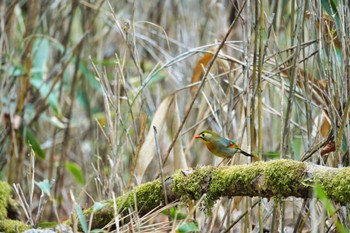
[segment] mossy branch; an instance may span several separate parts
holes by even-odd
[[[19,210],[18,210],[16,202],[11,198],[11,187],[5,182],[0,181],[0,232],[6,232],[10,233],[14,232],[22,232],[29,228],[30,226],[25,224],[18,220],[19,218]]]
[[[199,200],[205,193],[204,203],[207,210],[210,210],[216,200],[224,196],[249,196],[272,197],[286,197],[291,196],[303,198],[311,197],[313,193],[313,188],[316,183],[323,187],[328,197],[337,202],[342,203],[346,203],[350,202],[350,168],[334,168],[319,166],[314,164],[289,160],[276,160],[267,162],[257,162],[247,165],[240,165],[216,168],[210,167],[198,167],[193,170],[185,171],[177,171],[174,175],[167,178],[165,184],[167,191],[167,198],[169,202],[192,199]],[[132,191],[120,197],[115,200],[117,208],[118,219],[124,219],[136,210],[141,216],[155,209],[165,205],[164,194],[160,179],[144,184],[136,188]],[[93,213],[93,218],[92,229],[104,226],[114,219],[115,213],[113,200],[108,200],[104,208]],[[85,211],[86,219],[90,219],[93,210],[90,208]]]
[[[329,198],[339,203],[350,203],[350,168],[334,168],[319,166],[311,163],[301,162],[290,160],[275,160],[267,162],[257,162],[247,165],[239,165],[215,168],[210,166],[204,167],[198,167],[193,170],[179,171],[165,180],[165,184],[168,202],[193,199],[198,200],[205,196],[202,200],[205,207],[209,212],[215,201],[224,196],[249,196],[272,197],[286,197],[291,196],[303,198],[307,198],[313,196],[313,188],[315,184],[319,184],[325,191]],[[85,218],[92,220],[92,229],[101,228],[117,218],[121,221],[127,222],[130,214],[138,213],[141,216],[165,205],[163,187],[159,179],[142,185],[122,196],[115,199],[115,203],[111,200],[106,201],[104,208],[94,211],[92,207],[84,211]],[[10,197],[10,188],[6,183],[2,183],[3,186],[0,198],[3,208],[0,212],[0,229],[8,228],[5,225],[9,224],[8,218],[8,201]],[[16,224],[10,224],[13,227],[19,223],[17,220]],[[117,210],[113,207],[116,206]]]

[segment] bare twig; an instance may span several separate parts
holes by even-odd
[[[236,17],[231,24],[224,38],[219,46],[219,47],[209,63],[200,85],[199,86],[195,94],[192,99],[183,119],[171,143],[163,160],[163,165],[165,164],[176,141],[188,117],[191,111],[195,101],[199,95],[199,94],[207,79],[210,71],[214,63],[214,62],[223,46],[224,46],[225,42],[230,34],[235,24],[246,4],[247,0],[245,0],[241,8]]]

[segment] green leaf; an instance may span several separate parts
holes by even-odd
[[[330,200],[329,200],[325,191],[319,184],[316,184],[315,188],[315,192],[318,199],[322,202],[325,207],[327,211],[330,215],[334,215],[336,211],[335,210]]]
[[[190,222],[188,223],[184,223],[180,225],[177,229],[177,232],[180,233],[194,232],[198,232],[199,231],[198,224],[195,222]]]
[[[82,227],[83,232],[88,232],[87,222],[85,217],[81,208],[78,204],[75,204],[75,209],[80,223],[81,225],[81,229]]]
[[[336,225],[338,232],[343,233],[349,233],[349,229],[338,221],[337,220]]]
[[[326,11],[329,14],[327,15],[334,16],[332,15],[337,14],[337,10],[338,0],[321,0],[321,3],[323,7]]]
[[[58,92],[54,90],[50,91],[53,84],[47,80],[47,75],[48,71],[47,64],[50,51],[49,40],[48,38],[40,37],[35,40],[33,47],[33,62],[31,70],[31,74],[30,82],[33,86],[39,90],[41,96],[44,97],[48,96],[47,100],[50,106],[55,112],[57,115],[61,115],[61,111],[59,106],[58,97]],[[58,47],[60,51],[59,44],[56,43],[56,48]]]
[[[276,159],[280,158],[280,152],[272,151],[266,151],[268,152],[263,152],[262,155],[265,156],[270,159]]]
[[[12,76],[14,77],[18,77],[25,74],[26,72],[24,67],[20,64],[12,66],[11,66],[8,73]],[[3,67],[0,68],[1,71],[5,71],[5,68]]]
[[[182,220],[186,219],[187,215],[181,212],[179,212],[177,208],[173,207],[169,209],[170,212],[170,216],[171,220]],[[165,210],[161,212],[163,213],[161,214],[168,215],[168,210]]]
[[[45,193],[48,196],[50,196],[50,192],[51,186],[48,180],[46,179],[43,181],[39,182],[35,181],[35,183],[41,191]]]
[[[49,41],[47,38],[39,37],[34,42],[33,49],[34,53],[33,62],[33,67],[41,69],[42,73],[46,68],[46,65],[48,60],[49,48]]]
[[[337,28],[339,28],[340,23],[339,19],[339,15],[337,10],[338,0],[321,0],[321,4],[322,6],[328,14],[330,16],[336,21]]]
[[[43,229],[48,228],[53,228],[57,225],[59,224],[56,222],[41,222],[43,223],[39,223],[38,226],[40,228],[45,228]]]
[[[81,168],[77,163],[71,162],[67,162],[65,165],[66,169],[72,174],[75,179],[79,184],[83,185],[85,182],[84,176]]]
[[[61,115],[61,112],[58,101],[58,95],[57,91],[54,90],[50,92],[51,86],[50,82],[48,82],[45,80],[39,75],[34,73],[31,78],[30,81],[30,82],[33,86],[39,90],[40,94],[43,98],[47,98],[45,97],[48,96],[47,100],[50,106],[55,112],[57,115]]]
[[[79,70],[83,73],[84,77],[87,81],[90,86],[96,91],[101,94],[102,93],[102,89],[100,84],[96,78],[95,79],[95,75],[88,70],[84,62],[81,62],[79,66]]]
[[[37,156],[41,159],[45,159],[46,156],[44,151],[41,149],[40,145],[37,140],[36,138],[30,129],[27,128],[25,129],[26,133],[26,143],[31,146],[31,147]]]
[[[104,208],[107,204],[105,203],[95,202],[93,206],[93,212],[95,212]]]

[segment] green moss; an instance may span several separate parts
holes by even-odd
[[[247,165],[238,165],[227,167],[214,168],[212,167],[198,167],[193,171],[189,172],[183,171],[178,171],[173,175],[171,188],[176,197],[181,197],[181,201],[186,204],[188,200],[199,200],[206,194],[202,204],[207,213],[209,213],[216,200],[224,196],[228,196],[233,194],[243,196],[257,195],[259,196],[280,198],[294,194],[298,194],[301,179],[305,179],[304,174],[307,165],[301,162],[290,160],[276,160],[267,162],[258,162]],[[129,213],[129,208],[136,209],[140,215],[147,213],[158,206],[164,204],[164,195],[161,180],[157,180],[152,182],[141,185],[134,190],[116,199],[116,202],[120,216],[124,216]],[[343,202],[350,202],[350,168],[347,168],[339,170],[329,170],[329,172],[325,172],[321,169],[312,172],[312,178],[310,185],[317,183],[321,184],[330,198]],[[109,222],[114,216],[113,200],[108,200],[105,208],[94,213],[94,221],[93,225],[103,226]],[[88,220],[92,211],[92,207],[84,212]]]
[[[223,196],[227,196],[228,193],[232,193],[232,190],[240,190],[242,196],[250,193],[253,189],[252,183],[253,183],[257,176],[257,174],[261,174],[263,170],[263,163],[258,162],[250,165],[237,165],[229,167],[225,167],[218,169],[213,172],[212,177],[210,188],[205,199],[205,205],[208,210],[212,208],[216,200]]]
[[[8,218],[7,217],[7,204],[10,197],[11,189],[8,183],[4,182],[0,182],[0,220]]]
[[[5,219],[7,220],[0,220],[0,232],[1,232],[11,233],[22,232],[31,228],[27,225],[19,221],[15,220]]]
[[[113,203],[107,203],[111,201],[105,202],[106,205],[101,209],[95,212],[92,224],[92,229],[96,228],[96,226],[99,228],[101,228],[109,223],[114,217],[114,212]],[[90,208],[84,211],[84,215],[88,222],[93,211],[93,207]],[[71,219],[66,220],[68,221],[62,222],[67,225],[72,225]],[[80,231],[82,231],[80,223],[78,226]]]
[[[315,182],[321,184],[322,187],[325,191],[328,197],[338,202],[343,203],[349,203],[350,201],[350,168],[343,168],[339,171],[333,171],[331,170],[327,172],[322,174],[323,175],[317,174],[315,177]]]
[[[205,190],[209,188],[204,186],[209,183],[208,180],[211,176],[211,174],[214,169],[213,167],[199,167],[201,168],[197,168],[191,174],[187,175],[183,172],[182,171],[178,171],[174,174],[173,178],[172,191],[176,193],[180,196],[182,201],[192,200],[199,200],[205,192]]]
[[[138,206],[137,207],[138,209],[142,214],[143,210],[150,210],[154,208],[164,201],[163,189],[162,184],[160,180],[157,180],[152,182],[146,183],[138,187],[134,190],[129,192],[128,194],[124,195],[116,200],[117,201],[117,205],[122,211],[126,209],[131,207],[134,208],[135,204],[136,202]]]
[[[301,178],[306,168],[304,163],[291,160],[281,159],[283,160],[277,160],[269,162],[264,171],[265,179],[266,183],[264,186],[272,191],[272,194],[278,197],[287,196],[292,192],[296,191],[298,188],[297,184],[299,184]]]
[[[30,228],[29,226],[19,221],[15,220],[7,219],[8,211],[7,213],[8,203],[12,201],[10,198],[11,192],[11,188],[8,183],[4,182],[0,182],[0,232],[6,232],[10,233],[15,232],[22,232]]]
[[[298,189],[297,185],[305,170],[305,164],[303,163],[290,160],[275,160],[277,161],[263,162],[258,162],[248,165],[237,165],[229,167],[225,167],[215,170],[212,174],[212,178],[209,191],[205,199],[205,204],[208,209],[211,209],[217,199],[230,193],[235,192],[234,190],[239,191],[239,195],[249,195],[258,191],[262,195],[273,195],[279,197],[290,195],[290,192]],[[258,182],[259,174],[264,178],[264,182]]]
[[[163,188],[162,184],[160,180],[156,180],[139,186],[133,190],[115,199],[116,203],[120,217],[129,214],[128,209],[131,208],[135,210],[136,206],[140,215],[147,213],[157,207],[162,203],[164,204],[164,199]],[[102,203],[106,204],[103,208],[95,212],[93,221],[92,228],[105,226],[107,224],[114,218],[114,203],[113,199],[112,199]],[[93,207],[92,207],[84,211],[84,215],[88,220],[93,211]],[[64,223],[71,225],[71,221],[69,220]]]
[[[350,169],[348,168],[341,170],[335,177],[333,183],[336,188],[332,189],[334,193],[334,197],[335,195],[339,201],[339,202],[346,203],[350,203]]]

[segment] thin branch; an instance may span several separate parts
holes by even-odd
[[[197,90],[190,103],[190,105],[175,135],[173,140],[168,149],[165,157],[163,161],[164,166],[166,162],[175,143],[187,119],[191,111],[195,101],[199,95],[200,92],[205,83],[208,78],[209,73],[220,51],[224,45],[234,26],[241,13],[245,6],[247,1],[245,1],[242,6],[236,17],[231,24],[225,36],[216,52],[209,63],[200,85],[199,86]]]

